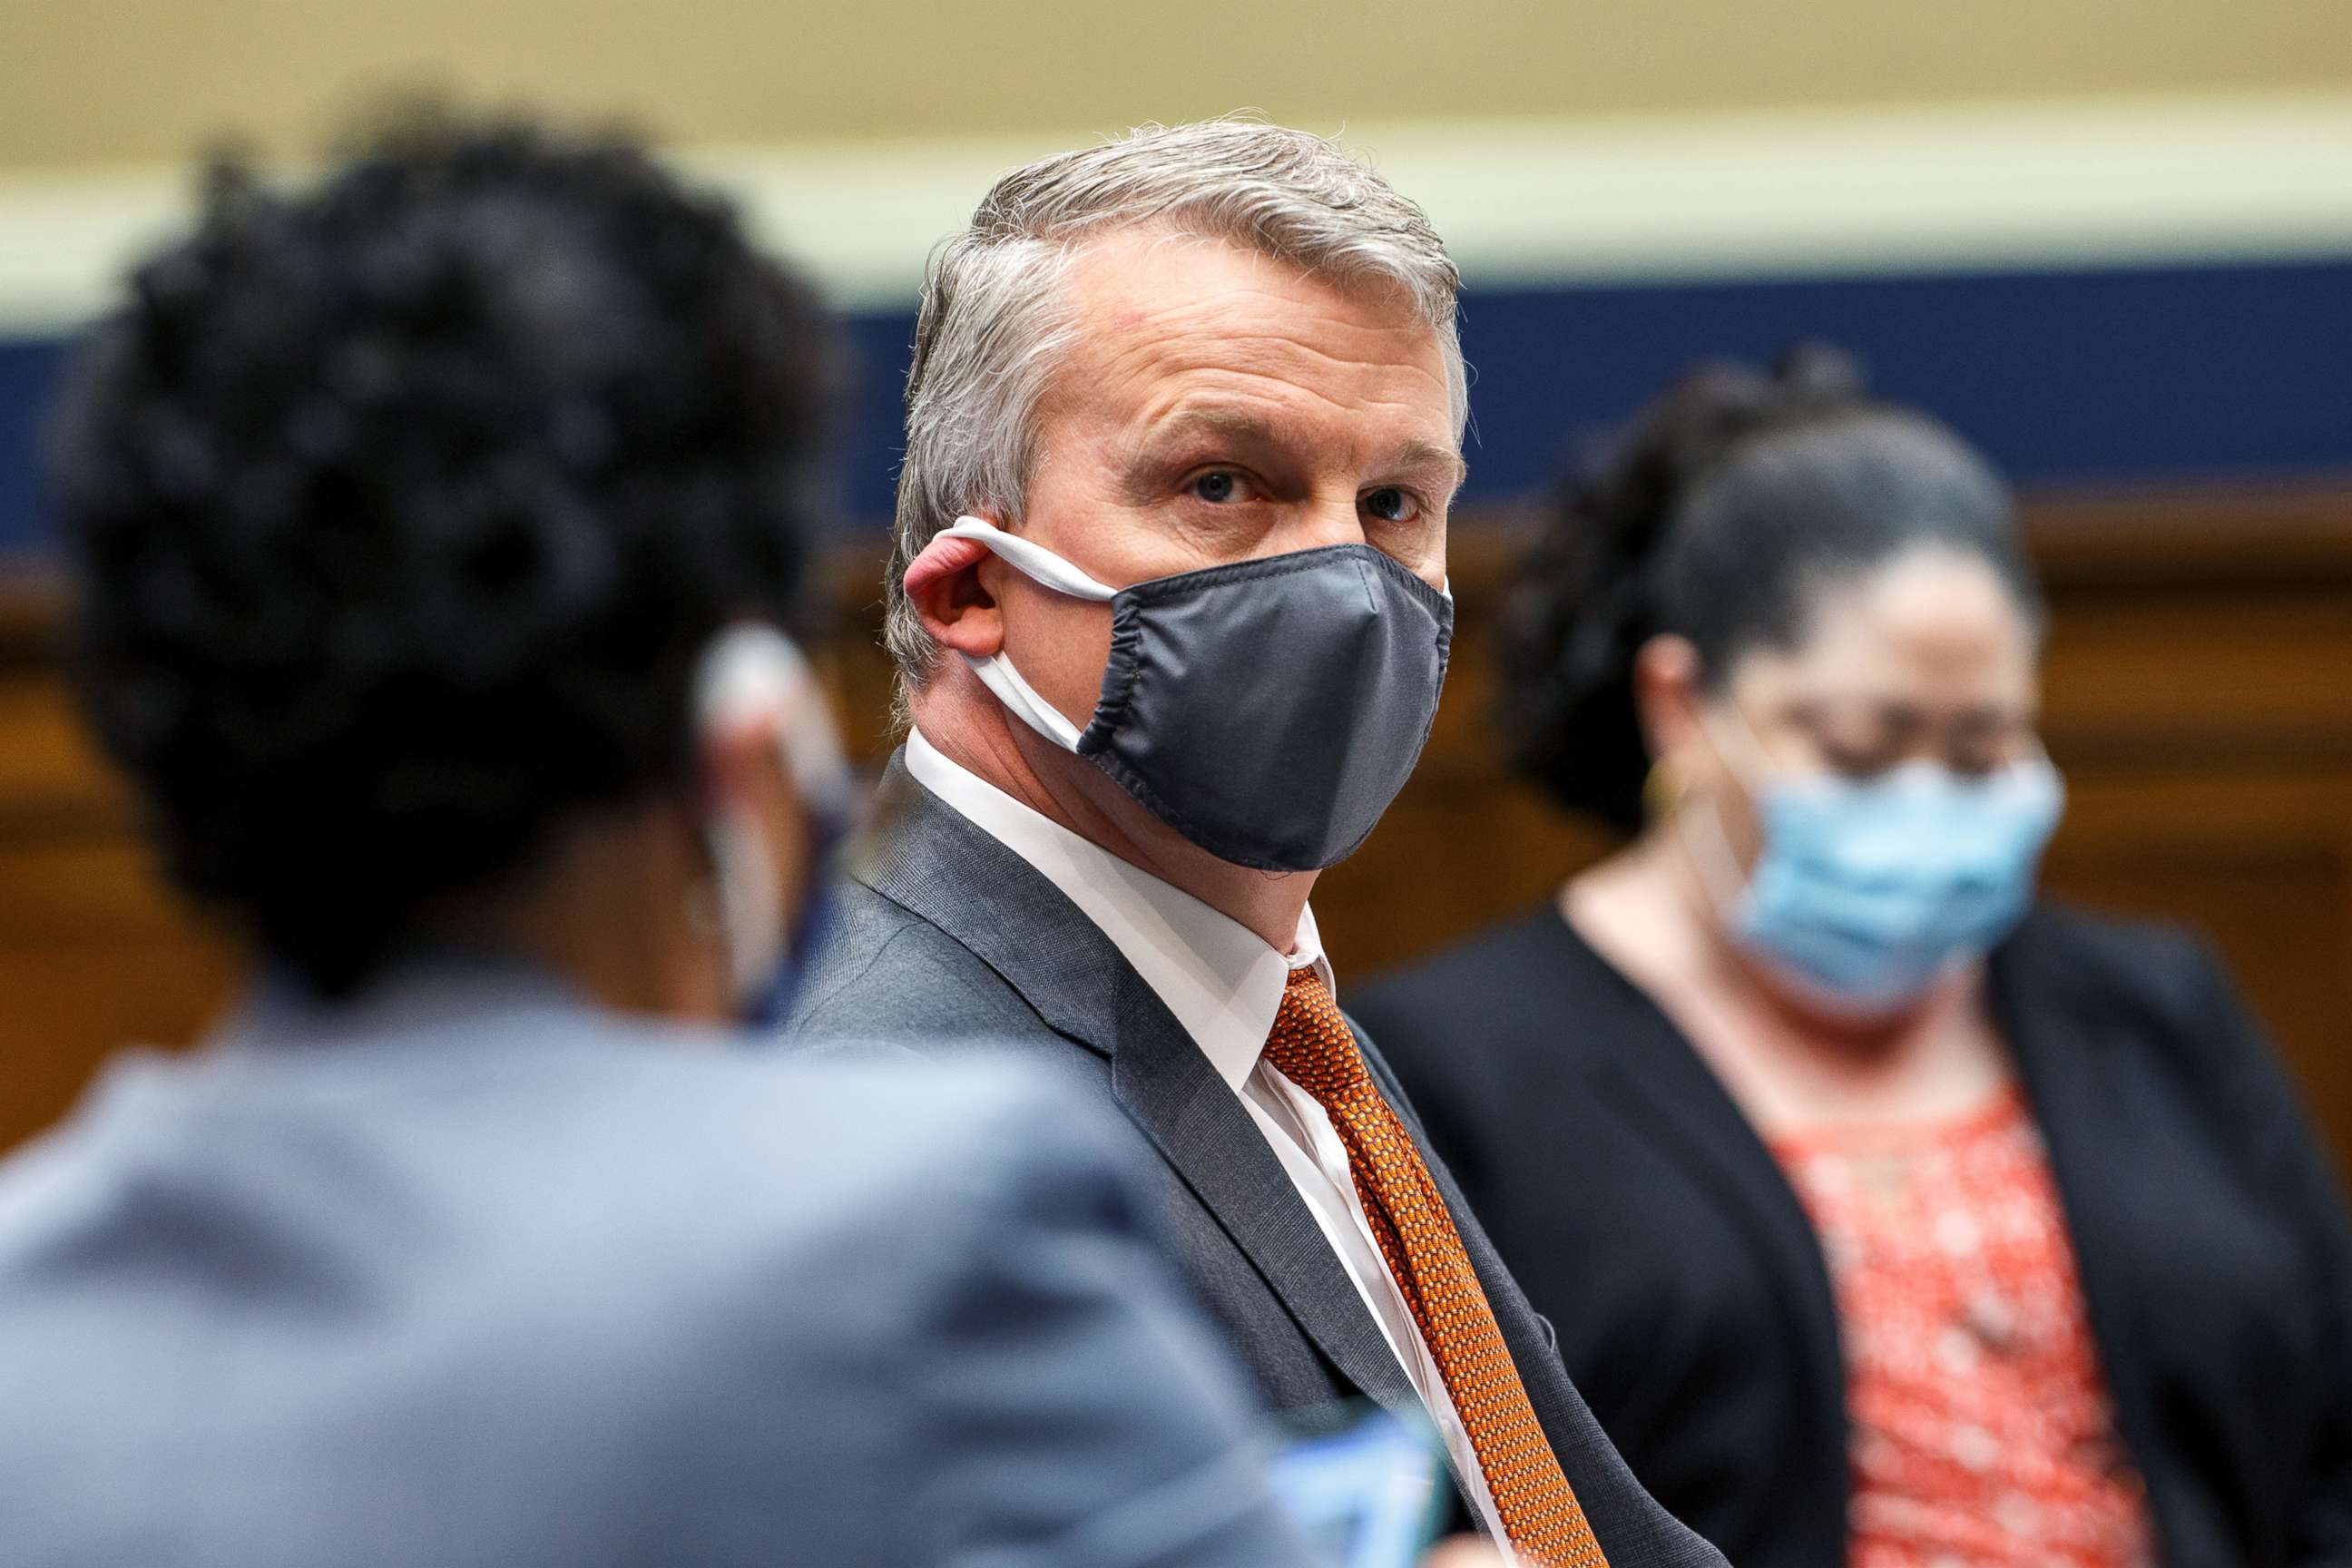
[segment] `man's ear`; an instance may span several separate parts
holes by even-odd
[[[987,548],[969,539],[935,537],[907,567],[903,579],[905,590],[928,631],[938,643],[975,659],[999,654],[1003,645],[1003,624],[998,603],[982,576],[992,574],[996,560]]]

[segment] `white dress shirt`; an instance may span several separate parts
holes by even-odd
[[[1385,1264],[1358,1197],[1346,1150],[1320,1105],[1261,1058],[1294,968],[1313,967],[1328,985],[1332,977],[1310,910],[1302,911],[1294,953],[1285,956],[1235,921],[1047,818],[953,762],[912,730],[906,747],[908,770],[919,783],[1044,875],[1100,929],[1162,1002],[1246,1108],[1375,1320],[1445,1444],[1451,1461],[1496,1542],[1507,1540],[1470,1439],[1402,1294]]]

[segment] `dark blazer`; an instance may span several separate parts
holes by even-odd
[[[1778,1165],[1708,1068],[1651,1001],[1547,909],[1365,991],[1355,1005],[1383,1045],[1531,1300],[1557,1323],[1567,1367],[1653,1494],[1747,1568],[1830,1568],[1843,1562],[1849,1474],[1842,1360],[1831,1285],[1814,1233]],[[2147,1483],[2165,1561],[2178,1568],[2352,1564],[2352,1231],[2326,1157],[2269,1051],[2206,953],[2179,937],[2041,909],[1990,961],[1993,1003],[2049,1146],[2121,1433]]]
[[[915,782],[896,758],[882,786],[883,831],[859,856],[787,1028],[795,1039],[878,1038],[948,1059],[996,1041],[1050,1068],[1093,1102],[1122,1112],[1139,1160],[1152,1171],[1179,1265],[1240,1352],[1273,1410],[1311,1408],[1359,1394],[1418,1416],[1420,1402],[1369,1310],[1244,1107],[1115,944],[1038,871]],[[1561,1369],[1549,1337],[1434,1155],[1428,1156],[1538,1414],[1613,1567],[1720,1563],[1715,1552],[1658,1507],[1628,1472]],[[1411,1107],[1367,1041],[1370,1066],[1408,1126],[1417,1128]]]
[[[916,1074],[861,1063],[793,1063],[612,1017],[529,975],[493,972],[405,980],[347,1008],[268,1005],[192,1058],[127,1058],[61,1130],[0,1164],[0,1559],[15,1568],[686,1568],[949,1564],[1247,1568],[1305,1560],[1258,1475],[1247,1387],[1153,1247],[1139,1196],[1088,1114],[1001,1064]]]

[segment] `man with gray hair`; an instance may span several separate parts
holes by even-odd
[[[884,826],[861,858],[791,1026],[798,1036],[884,1038],[940,1057],[1013,1042],[1122,1110],[1162,1189],[1180,1262],[1278,1410],[1363,1395],[1434,1425],[1473,1520],[1531,1564],[1708,1564],[1720,1558],[1657,1507],[1616,1458],[1378,1056],[1340,1014],[1307,898],[1318,874],[1361,843],[1411,772],[1435,713],[1453,627],[1444,552],[1467,410],[1453,262],[1420,209],[1327,142],[1258,122],[1233,120],[1159,129],[1035,163],[1003,178],[932,264],[918,327],[888,593],[888,633],[911,730],[886,780]]]

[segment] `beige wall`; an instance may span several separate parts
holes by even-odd
[[[0,169],[21,171],[176,160],[228,129],[247,130],[270,152],[316,152],[354,92],[390,80],[442,82],[467,94],[625,112],[664,134],[689,142],[783,142],[885,136],[1094,131],[1252,106],[1301,125],[1472,115],[1574,115],[1755,107],[2325,87],[2352,84],[2352,5],[2336,0],[1452,0],[1341,6],[1267,0],[1034,0],[1016,5],[973,0],[409,0],[394,5],[278,0],[0,0]]]

